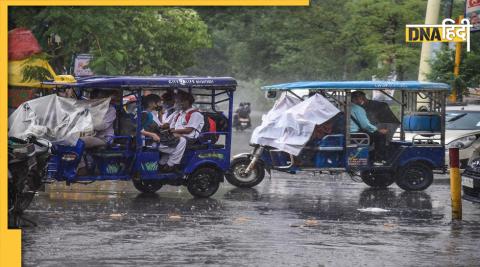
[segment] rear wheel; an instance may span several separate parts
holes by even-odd
[[[225,176],[227,180],[233,185],[238,187],[249,188],[253,187],[257,185],[262,182],[265,176],[265,170],[261,162],[257,162],[256,166],[248,173],[244,172],[247,168],[251,161],[251,159],[247,157],[243,157],[239,158],[233,159],[230,165],[230,170]]]
[[[361,174],[361,178],[364,183],[372,187],[377,188],[385,188],[389,186],[395,182],[395,178],[393,174],[390,172],[379,172],[374,170],[370,170],[368,171],[363,171]]]
[[[19,228],[20,226],[22,215],[24,211],[28,208],[34,198],[35,192],[29,190],[29,188],[25,179],[18,181],[21,184],[15,184],[9,177],[8,190],[8,226],[11,228]]]
[[[218,170],[210,167],[205,167],[197,169],[188,179],[187,182],[187,188],[190,193],[191,194],[196,197],[203,198],[207,198],[211,196],[216,193],[219,187],[220,183],[220,174]]]
[[[143,193],[154,193],[160,189],[163,185],[160,181],[152,180],[133,180],[133,184],[136,189]]]
[[[13,208],[14,212],[18,214],[22,214],[24,210],[26,210],[32,202],[35,195],[35,191],[31,190],[28,182],[28,178],[22,177],[17,177],[17,181],[14,183],[12,183],[12,188],[14,196]]]
[[[407,191],[421,191],[426,189],[432,184],[433,180],[433,173],[432,168],[425,164],[420,162],[412,162],[400,168],[399,172],[396,179],[396,184],[401,188]]]
[[[19,213],[23,213],[30,205],[33,200],[35,193],[33,192],[22,192],[22,193],[18,195],[17,199],[16,208],[16,212]]]

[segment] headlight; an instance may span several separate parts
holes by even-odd
[[[476,169],[480,168],[480,158],[476,158],[472,160],[467,164],[472,168]]]
[[[474,135],[470,135],[472,136],[468,136],[461,138],[457,139],[452,141],[445,146],[448,148],[454,148],[465,149],[469,147],[473,144],[473,142],[477,140],[477,137]]]

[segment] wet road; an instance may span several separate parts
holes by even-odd
[[[154,196],[140,194],[127,182],[105,182],[67,187],[59,183],[50,186],[47,192],[38,195],[27,213],[39,226],[23,229],[23,262],[25,266],[129,266],[190,265],[235,266],[399,266],[478,266],[480,261],[479,245],[480,235],[480,206],[464,201],[464,221],[451,224],[449,189],[448,183],[436,183],[424,192],[407,193],[395,186],[387,190],[371,190],[366,185],[353,181],[347,176],[314,176],[307,174],[293,176],[275,173],[271,180],[267,179],[254,189],[237,189],[226,183],[211,199],[193,199],[184,187],[164,187]],[[241,144],[248,139],[249,133],[239,133],[236,140]],[[237,146],[235,152],[245,149]]]

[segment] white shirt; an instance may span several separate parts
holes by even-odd
[[[159,126],[163,125],[162,124],[160,121],[159,117],[158,116],[158,111],[151,111],[151,112],[153,116],[153,121]]]
[[[176,117],[178,113],[178,111],[173,111],[175,112],[171,113],[168,117],[166,111],[162,116],[162,124],[169,123],[167,124],[171,125],[173,121]]]
[[[176,121],[175,121],[170,124],[170,128],[178,129],[193,128],[195,129],[190,133],[183,136],[191,138],[197,138],[202,129],[204,125],[204,117],[201,113],[197,111],[192,113],[188,122],[188,124],[186,120],[186,116],[189,111],[194,110],[194,108],[191,108],[186,111],[180,111],[178,116],[177,113],[173,119],[174,120],[176,117]]]

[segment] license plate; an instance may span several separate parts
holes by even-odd
[[[462,185],[468,187],[472,188],[474,187],[474,183],[472,178],[466,177],[462,177]]]

